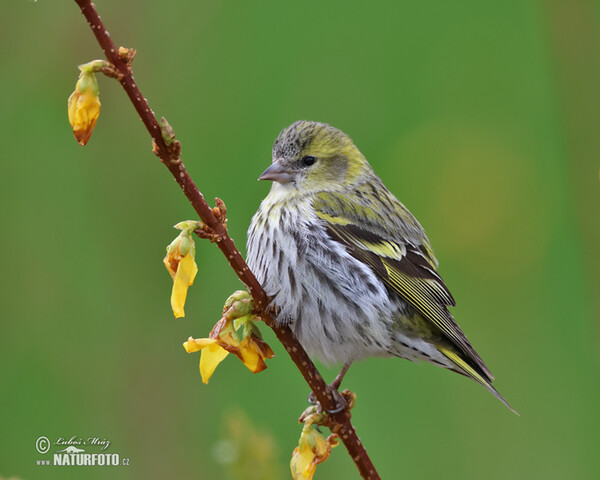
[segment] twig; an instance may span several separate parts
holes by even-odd
[[[217,245],[226,257],[239,278],[247,287],[264,322],[273,329],[278,338],[284,346],[323,408],[333,412],[338,404],[328,390],[325,382],[289,327],[276,324],[274,319],[267,310],[269,301],[266,294],[236,248],[225,227],[216,217],[190,176],[179,156],[180,148],[179,142],[169,145],[164,141],[160,124],[134,81],[129,60],[120,55],[90,0],[75,0],[81,10],[105,55],[119,73],[118,80],[126,92],[153,140],[155,152],[174,177],[202,221],[211,228],[214,233]],[[345,409],[337,413],[331,414],[331,423],[341,439],[364,479],[375,480],[380,478],[352,424],[349,410]]]

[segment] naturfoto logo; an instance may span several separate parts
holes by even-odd
[[[74,435],[70,437],[59,437],[52,443],[47,436],[39,436],[35,444],[37,452],[44,455],[49,453],[53,446],[52,458],[38,459],[36,464],[42,466],[127,466],[131,463],[128,457],[122,457],[117,453],[102,453],[110,447],[112,442],[108,439],[94,436],[84,437]]]

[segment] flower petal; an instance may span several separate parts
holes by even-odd
[[[240,344],[239,348],[239,352],[235,352],[249,370],[254,373],[258,373],[267,368],[267,367],[264,361],[267,358],[272,358],[274,354],[268,344],[252,333],[250,336],[244,338]]]
[[[193,257],[189,253],[182,258],[178,265],[173,286],[171,298],[171,304],[173,312],[176,318],[185,317],[184,307],[187,295],[188,286],[192,285],[194,278],[198,270]]]
[[[257,373],[267,368],[265,363],[261,356],[253,349],[243,347],[244,342],[242,342],[242,347],[240,348],[239,357],[247,368],[253,373]]]
[[[203,383],[207,384],[219,363],[225,359],[229,353],[217,344],[213,343],[214,344],[207,345],[202,351],[199,366]]]
[[[205,338],[195,339],[191,337],[186,341],[183,345],[187,352],[190,353],[196,352],[212,344],[216,343],[216,340],[209,338]]]
[[[292,475],[294,480],[312,479],[316,469],[316,464],[314,461],[315,455],[309,447],[305,446],[304,448],[296,447],[293,452],[290,467]]]
[[[173,281],[175,281],[176,272],[180,258],[168,251],[163,260],[163,263],[171,276]]]
[[[196,263],[193,257],[192,258],[193,264],[192,269],[190,275],[190,281],[189,285],[192,286],[195,278],[198,272],[198,268]]]

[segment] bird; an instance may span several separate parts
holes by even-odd
[[[474,380],[516,413],[492,384],[494,377],[454,319],[448,308],[455,306],[455,300],[437,270],[438,262],[423,227],[405,206],[389,191],[350,137],[340,130],[325,123],[300,120],[283,129],[273,143],[271,164],[258,179],[272,181],[271,189],[253,217],[248,231],[247,263],[268,296],[278,324],[289,326],[308,354],[328,365],[344,365],[331,386],[337,391],[351,363],[371,357],[398,357],[418,363],[425,362],[453,371]]]

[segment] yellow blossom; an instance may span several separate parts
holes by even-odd
[[[256,373],[260,372],[267,368],[264,360],[268,358],[273,358],[274,354],[269,345],[253,333],[249,336],[243,338],[239,346],[239,350],[236,354],[251,372]]]
[[[195,339],[191,337],[183,344],[188,354],[201,350],[200,369],[203,381],[206,384],[218,364],[230,353],[236,355],[252,373],[257,373],[267,368],[265,361],[268,358],[273,358],[274,354],[268,344],[262,340],[260,333],[254,322],[255,317],[252,313],[252,301],[250,296],[247,292],[237,291],[226,302],[222,317],[213,328],[208,338]],[[237,332],[240,328],[242,333],[241,338]]]
[[[174,277],[174,283],[171,298],[171,304],[173,312],[176,318],[185,317],[184,307],[187,295],[188,288],[192,285],[198,270],[194,258],[190,252],[179,261],[176,273]]]
[[[210,338],[194,339],[191,336],[183,345],[187,352],[190,353],[201,350],[201,355],[199,367],[203,383],[208,383],[209,380],[219,363],[225,359],[229,352],[220,346],[215,339]]]
[[[224,312],[224,316],[215,326],[211,332],[210,337],[215,339],[219,345],[230,353],[235,354],[251,372],[258,373],[267,368],[264,360],[268,358],[273,358],[274,354],[268,344],[261,339],[260,333],[253,321],[251,315],[247,315],[234,319],[229,313],[236,308],[235,303],[228,311]],[[236,330],[243,326],[243,339],[240,341]]]
[[[171,304],[173,312],[176,318],[185,317],[184,307],[187,295],[188,288],[192,285],[198,270],[195,260],[195,245],[190,231],[184,229],[181,233],[167,248],[167,253],[163,261],[165,266],[173,279],[173,287],[171,297]],[[178,224],[177,227],[182,224]]]
[[[337,436],[331,435],[327,438],[319,431],[314,422],[318,421],[323,416],[320,414],[313,414],[306,418],[299,442],[299,446],[294,449],[290,465],[292,475],[295,480],[299,480],[312,479],[316,469],[316,465],[326,460],[329,456],[331,452],[331,448],[337,445]]]
[[[89,71],[82,71],[76,86],[75,90],[68,99],[68,117],[76,139],[80,145],[86,145],[91,136],[100,113],[100,108],[99,91],[97,81],[93,72]]]

